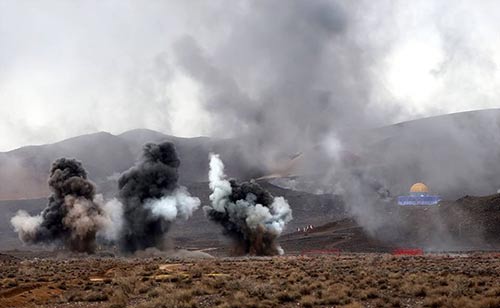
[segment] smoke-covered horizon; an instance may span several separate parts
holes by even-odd
[[[493,1],[440,3],[422,0],[417,3],[317,1],[292,1],[286,4],[276,1],[213,1],[206,3],[191,1],[160,1],[148,4],[131,1],[91,2],[77,1],[69,3],[48,0],[40,2],[18,1],[0,3],[0,66],[1,130],[11,132],[0,142],[0,151],[28,144],[41,144],[96,131],[122,132],[134,128],[148,128],[179,136],[233,136],[237,133],[249,133],[262,140],[259,130],[274,129],[277,133],[271,140],[256,141],[265,144],[278,141],[285,150],[290,147],[290,137],[278,133],[284,129],[312,140],[341,136],[355,124],[368,127],[431,115],[498,106],[498,67],[500,50],[496,33],[498,26],[498,3]],[[93,113],[73,112],[84,107]]]

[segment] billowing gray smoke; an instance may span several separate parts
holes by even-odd
[[[179,177],[178,170],[180,163],[174,144],[166,142],[159,144],[148,143],[144,146],[142,159],[132,168],[121,175],[118,181],[119,191],[119,198],[123,205],[123,225],[120,237],[121,249],[126,252],[133,252],[151,247],[164,248],[164,236],[168,231],[173,221],[178,218],[186,219],[191,216],[193,211],[199,207],[201,201],[197,198],[191,197],[185,188],[178,185],[177,181]]]
[[[406,111],[406,97],[399,102],[387,92],[385,71],[381,65],[393,51],[394,33],[404,33],[394,19],[406,19],[401,11],[423,12],[420,7],[394,5],[390,2],[379,2],[375,5],[361,1],[276,1],[251,1],[213,8],[215,12],[232,11],[211,25],[223,33],[218,40],[203,41],[196,35],[187,36],[176,44],[176,61],[180,68],[200,86],[199,96],[205,109],[212,118],[216,135],[232,136],[241,141],[247,159],[273,168],[277,159],[302,152],[304,158],[295,175],[309,176],[315,183],[314,191],[338,193],[343,195],[347,207],[365,229],[377,235],[393,228],[394,222],[382,208],[387,205],[389,211],[394,211],[395,203],[379,198],[379,185],[386,187],[395,196],[407,193],[412,183],[423,181],[444,198],[458,198],[466,194],[490,194],[496,192],[500,178],[498,135],[500,113],[485,112],[480,116],[460,115],[396,125],[382,129],[375,128],[412,114],[411,107]],[[437,83],[475,82],[474,71],[465,69],[457,75],[471,54],[483,54],[464,31],[456,32],[449,27],[457,10],[447,10],[448,18],[445,27],[433,18],[429,19],[432,35],[440,36],[449,53],[437,67],[427,70]],[[423,103],[463,101],[467,95],[455,95],[464,88],[455,84],[452,89]],[[360,163],[354,166],[345,164],[343,151],[357,153]],[[422,29],[425,23],[415,22],[414,29]],[[414,40],[411,34],[402,38],[402,42]],[[495,66],[486,64],[487,72]],[[413,91],[423,86],[415,83]],[[389,31],[378,32],[379,26]],[[471,101],[485,101],[482,97]]]
[[[61,244],[73,251],[90,253],[94,251],[96,235],[99,230],[105,228],[109,221],[99,205],[94,202],[95,190],[94,184],[87,179],[87,173],[80,162],[74,159],[61,158],[55,161],[52,165],[48,182],[53,194],[49,198],[48,206],[38,215],[33,217],[23,211],[19,211],[16,216],[11,219],[11,223],[23,242],[33,244]]]
[[[283,251],[276,240],[282,232],[285,226],[292,218],[292,212],[286,200],[282,197],[274,197],[257,183],[253,182],[239,184],[234,180],[228,181],[224,173],[224,166],[218,155],[211,154],[210,159],[209,184],[212,192],[210,196],[211,206],[205,206],[204,210],[208,218],[222,225],[225,233],[235,241],[238,254],[263,255],[274,255],[283,254]]]
[[[93,81],[75,83],[64,92],[101,93],[112,105],[98,104],[100,111],[113,109],[121,121],[111,121],[105,116],[101,128],[116,131],[139,125],[165,130],[165,111],[178,109],[181,121],[172,121],[172,133],[193,134],[203,133],[219,137],[234,137],[250,163],[272,169],[278,159],[301,152],[305,158],[297,175],[308,175],[322,186],[321,192],[342,192],[348,205],[365,228],[386,230],[393,223],[372,196],[374,191],[363,181],[372,177],[386,186],[394,196],[406,193],[411,184],[421,180],[446,199],[458,198],[465,194],[490,194],[500,188],[499,112],[474,121],[419,121],[377,130],[372,129],[403,119],[419,117],[418,113],[431,114],[498,105],[497,47],[495,38],[500,18],[490,18],[498,5],[463,2],[436,5],[436,1],[417,1],[403,4],[393,1],[288,0],[236,1],[159,1],[145,10],[134,10],[135,5],[124,5],[119,9],[93,5],[66,8],[65,15],[84,20],[100,11],[93,29],[96,35],[79,36],[88,39],[102,38],[92,56],[92,64],[102,60],[101,80],[115,80],[116,92],[100,86],[95,75],[80,71],[82,79],[92,75]],[[342,149],[360,155],[362,166],[352,168],[337,160]],[[124,69],[115,70],[115,50],[128,50],[134,61],[124,56]],[[107,18],[109,11],[123,17],[116,20],[135,20],[141,25],[110,22]],[[61,27],[48,18],[46,34]],[[130,44],[129,33],[135,33],[140,43]],[[153,65],[143,65],[150,55],[157,55]],[[76,33],[82,23],[77,21],[69,33]],[[24,10],[19,10],[19,16],[30,19]],[[85,62],[77,67],[94,69]],[[190,86],[179,91],[178,83]],[[82,84],[98,87],[79,89]],[[77,41],[82,46],[89,46],[87,41]],[[12,29],[24,29],[22,22]],[[192,97],[195,104],[183,104]],[[363,176],[357,176],[357,169],[363,169]],[[187,119],[194,125],[181,125]],[[11,86],[13,99],[17,87]],[[15,126],[23,127],[21,118]],[[61,12],[60,8],[46,12]],[[24,54],[12,50],[13,55]],[[55,54],[50,49],[45,55]],[[25,79],[16,80],[24,85]]]
[[[324,171],[328,158],[313,147],[329,140],[351,136],[352,131],[375,126],[381,122],[381,110],[372,110],[370,91],[377,79],[371,79],[371,59],[362,47],[364,40],[355,36],[355,29],[349,23],[357,10],[345,2],[333,1],[291,1],[285,3],[278,1],[252,1],[245,4],[244,9],[234,9],[237,18],[231,18],[227,26],[228,34],[213,48],[209,48],[195,37],[186,37],[178,42],[175,49],[177,62],[188,75],[198,82],[202,89],[200,97],[205,108],[213,119],[213,129],[217,135],[234,136],[241,140],[249,160],[256,160],[269,166],[278,158],[300,152],[315,157],[307,160],[309,172]],[[385,110],[383,116],[387,119],[391,112]]]
[[[213,119],[215,133],[225,136],[231,136],[240,141],[248,160],[273,170],[280,160],[297,153],[302,153],[304,158],[294,173],[310,176],[317,186],[327,186],[333,191],[337,179],[330,181],[334,177],[338,177],[339,153],[359,144],[354,137],[362,130],[375,127],[390,120],[394,113],[389,104],[382,108],[373,100],[372,91],[379,79],[372,75],[376,48],[364,48],[372,41],[355,29],[358,9],[356,4],[338,1],[293,1],[285,3],[278,1],[254,1],[246,3],[244,9],[236,10],[239,18],[232,18],[228,27],[228,34],[211,48],[193,36],[182,39],[176,45],[176,59],[181,69],[200,84],[202,104]],[[366,207],[375,208],[372,203],[349,202],[348,207],[355,207],[362,217]],[[357,191],[348,193],[357,196],[366,193]],[[358,182],[355,187],[366,187]],[[344,185],[347,190],[355,186]],[[365,217],[372,222],[370,214]]]

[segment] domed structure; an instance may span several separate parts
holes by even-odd
[[[412,185],[410,189],[410,193],[428,193],[429,191],[428,187],[423,183],[421,183],[420,182]]]
[[[429,188],[423,183],[419,182],[411,186],[409,195],[405,196],[398,196],[398,204],[404,206],[420,206],[437,205],[441,200],[440,196],[436,195],[431,195],[429,192]]]

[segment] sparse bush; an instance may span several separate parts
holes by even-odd
[[[428,297],[424,300],[423,305],[424,303],[424,307],[436,308],[443,307],[443,306],[446,301],[446,297],[440,296],[438,297]]]
[[[155,298],[159,297],[162,292],[161,288],[157,287],[153,289],[148,292],[147,295],[148,298]]]
[[[60,301],[40,304],[61,303],[68,301],[105,302],[110,307],[127,307],[132,305],[144,308],[155,307],[266,307],[274,306],[327,307],[337,306],[342,307],[388,307],[417,306],[450,308],[461,307],[491,308],[499,306],[500,289],[497,281],[500,268],[499,261],[488,259],[480,255],[474,258],[395,258],[359,254],[316,258],[309,258],[233,259],[205,260],[180,266],[174,270],[159,271],[158,265],[166,262],[161,259],[135,260],[117,258],[113,259],[41,260],[25,264],[20,277],[17,263],[7,264],[0,262],[2,270],[0,281],[1,292],[16,292],[27,289],[42,287],[56,293],[63,291]],[[87,277],[104,277],[105,281],[89,282]],[[23,294],[28,301],[37,293],[28,291]],[[0,306],[5,304],[0,296]],[[210,273],[225,273],[219,276]]]
[[[303,307],[307,308],[311,308],[314,307],[316,300],[314,296],[308,295],[306,296],[305,296],[300,299],[300,303]]]
[[[101,292],[92,292],[88,294],[84,297],[85,301],[92,302],[106,301],[108,300],[108,296],[105,294]]]
[[[76,302],[85,301],[85,296],[83,292],[79,291],[77,291],[67,292],[65,298],[67,302]]]
[[[10,288],[18,286],[18,282],[17,279],[11,278],[9,278],[4,280],[3,285],[6,288]]]
[[[345,308],[364,308],[364,306],[358,302],[355,302],[348,304],[342,307]]]
[[[299,298],[300,298],[300,294],[299,294],[295,292],[285,291],[281,291],[283,292],[279,292],[276,296],[277,299],[282,303],[292,302]]]
[[[119,308],[126,307],[126,305],[128,301],[128,297],[126,293],[121,289],[115,289],[111,297],[109,298],[110,304],[110,308]]]
[[[419,297],[423,297],[427,295],[427,291],[425,287],[421,286],[416,286],[413,290],[413,295]]]
[[[267,299],[269,298],[269,294],[273,289],[271,285],[262,283],[256,283],[248,286],[248,289],[246,290],[251,297],[254,297],[261,300],[263,299]]]
[[[498,297],[494,297],[496,298],[485,298],[481,299],[476,302],[478,308],[496,308],[500,307],[500,298]]]

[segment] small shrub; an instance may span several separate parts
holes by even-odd
[[[307,308],[311,308],[314,307],[316,301],[314,297],[310,295],[306,295],[308,296],[305,296],[300,299],[300,303],[303,307]]]
[[[277,294],[276,297],[281,303],[292,302],[296,300],[296,299],[300,297],[297,293],[293,293],[289,291],[282,291]]]
[[[106,301],[108,300],[108,296],[105,294],[101,292],[93,292],[91,293],[86,295],[85,297],[85,301],[90,302],[95,302]]]

